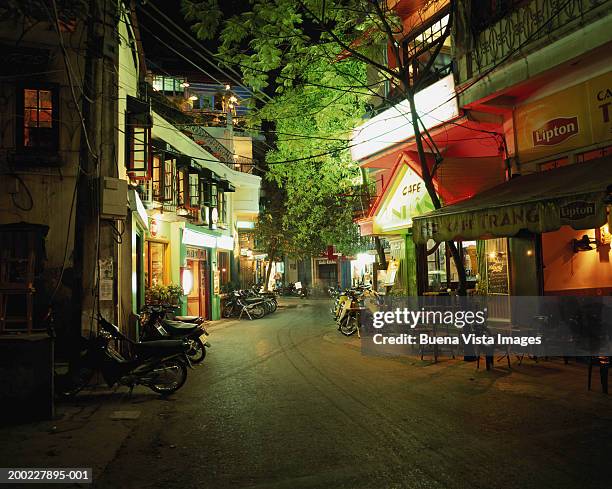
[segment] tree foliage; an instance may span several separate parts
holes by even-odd
[[[372,93],[370,79],[365,77],[366,68],[377,74],[373,83],[389,80],[410,103],[410,117],[425,185],[435,207],[441,206],[427,161],[414,96],[427,83],[432,65],[450,32],[454,2],[450,3],[451,18],[445,31],[427,50],[427,56],[412,59],[403,57],[398,39],[405,35],[401,21],[387,2],[371,0],[251,0],[251,9],[225,18],[220,25],[220,60],[240,66],[246,83],[257,89],[273,88],[276,95],[271,103],[266,103],[259,114],[274,120],[279,128],[292,127],[287,118],[295,117],[297,134],[320,137],[325,130],[337,131],[335,137],[345,137],[363,111],[364,98]],[[350,180],[353,167],[344,147],[322,153],[312,153],[312,146],[300,143],[298,147],[279,136],[278,149],[267,156],[270,164],[286,163],[282,169],[274,169],[270,175],[288,189],[288,215],[311,218],[294,223],[302,234],[313,224],[321,230],[322,238],[326,239],[325,219],[348,218],[348,206],[336,207],[326,177],[336,171],[337,195],[342,194],[347,184],[344,175]],[[191,8],[191,19],[203,21],[210,12],[214,16],[219,10],[217,0],[204,1],[209,11]],[[465,272],[461,258],[455,244],[449,241],[448,245],[459,272],[460,290],[465,291]],[[287,157],[298,151],[313,158],[310,163],[290,164]],[[396,66],[392,67],[381,60],[380,53],[389,46]],[[339,225],[334,238],[338,239],[346,227]],[[319,139],[317,146],[327,147],[326,139]],[[192,0],[184,0],[188,7],[194,5]],[[311,185],[304,188],[304,181]]]
[[[245,84],[274,94],[272,99],[251,112],[251,124],[255,126],[263,120],[274,121],[277,136],[274,149],[267,153],[268,178],[284,191],[286,208],[282,215],[282,228],[293,240],[287,243],[287,251],[302,255],[319,253],[332,243],[341,252],[349,254],[355,251],[359,241],[358,229],[353,222],[353,207],[361,182],[359,168],[350,158],[349,143],[351,130],[358,125],[374,92],[368,88],[367,63],[346,54],[343,44],[352,45],[357,43],[363,56],[376,57],[384,45],[384,37],[370,13],[371,8],[366,1],[338,1],[334,2],[281,0],[270,1],[254,0],[249,10],[226,18],[219,25],[219,58],[241,68]],[[220,18],[221,12],[216,0],[184,1],[184,11],[198,36],[208,38],[218,35],[213,26]],[[329,32],[316,27],[319,20],[331,28]]]

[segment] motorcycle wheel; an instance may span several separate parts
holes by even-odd
[[[199,338],[189,340],[190,345],[190,349],[187,354],[192,364],[196,364],[200,363],[205,359],[206,355],[206,348],[200,337]]]
[[[277,310],[278,305],[276,300],[275,299],[271,299],[269,300],[270,308],[270,312],[273,313]]]
[[[223,318],[229,318],[233,316],[233,305],[229,304],[224,307],[221,314]]]
[[[162,395],[169,395],[175,392],[183,386],[187,378],[187,368],[184,363],[177,359],[168,359],[161,363],[158,367],[153,370],[152,374],[156,374],[158,378],[151,382],[149,386],[153,391]]]
[[[343,319],[340,325],[340,329],[341,333],[347,336],[350,336],[357,332],[359,326],[359,322],[356,316],[349,315]]]
[[[265,308],[261,305],[258,304],[253,306],[249,309],[249,313],[252,319],[261,319],[266,313]]]

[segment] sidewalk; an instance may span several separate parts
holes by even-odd
[[[116,389],[94,386],[83,391],[73,399],[56,403],[56,419],[19,425],[0,427],[0,459],[5,467],[92,467],[94,475],[101,473],[107,464],[111,462],[124,441],[130,434],[145,409],[149,409],[152,397],[137,389],[130,399],[126,386]]]

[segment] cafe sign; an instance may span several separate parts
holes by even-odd
[[[406,164],[402,164],[399,171],[384,196],[383,201],[373,219],[373,234],[405,234],[412,225],[412,217],[429,212],[435,208],[427,192],[423,179]]]
[[[438,242],[462,239],[467,240],[514,236],[522,230],[527,230],[534,233],[543,233],[557,230],[564,225],[568,225],[577,230],[598,228],[606,221],[606,210],[602,194],[598,193],[583,196],[579,198],[575,197],[502,206],[494,208],[465,210],[461,212],[444,213],[439,211],[415,219],[413,226],[413,235],[415,243],[424,244],[430,239]]]

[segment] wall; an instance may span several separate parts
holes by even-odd
[[[573,253],[571,243],[572,239],[579,239],[586,233],[593,239],[594,235],[594,230],[576,231],[565,225],[559,231],[542,234],[542,241],[544,272],[544,286],[545,292],[593,288],[612,288],[612,270],[610,246],[603,246],[596,250]]]

